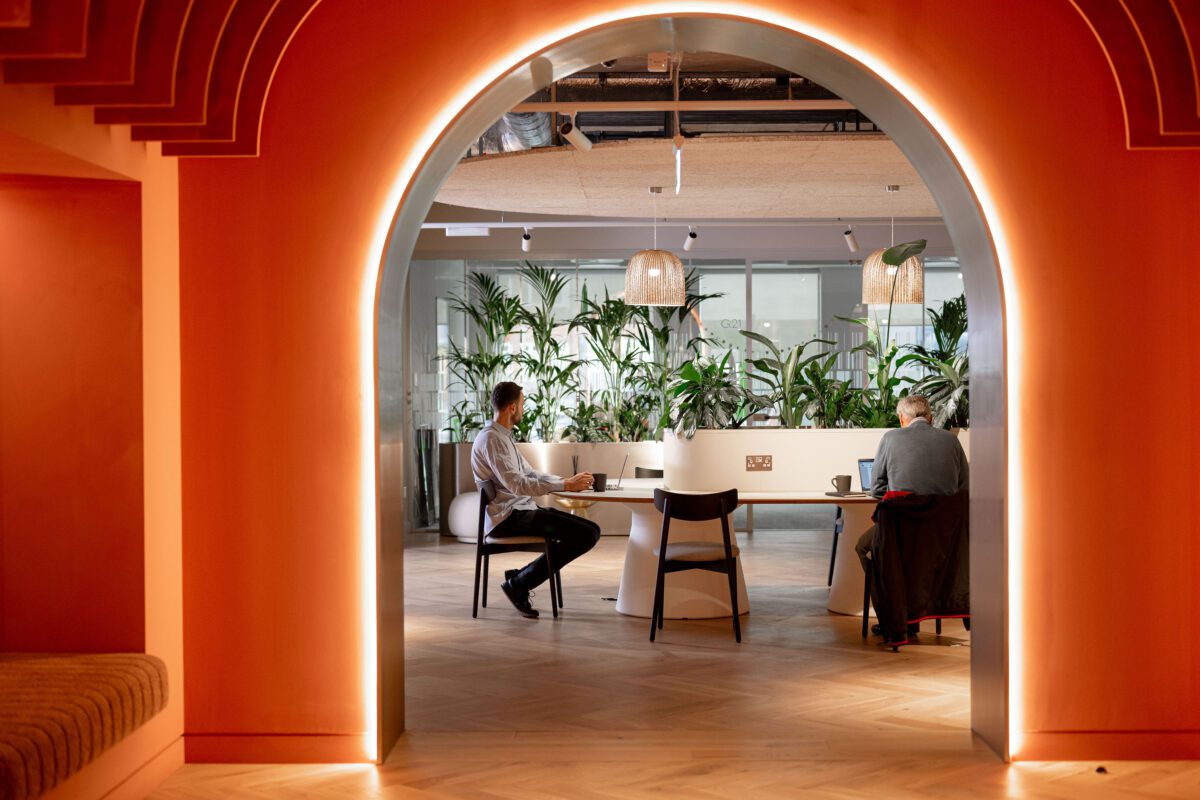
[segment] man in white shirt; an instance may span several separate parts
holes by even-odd
[[[557,510],[537,506],[532,498],[556,491],[578,491],[592,487],[594,477],[589,473],[581,473],[565,479],[534,470],[517,448],[510,431],[523,415],[524,394],[521,387],[512,381],[498,383],[491,394],[495,417],[483,427],[473,443],[471,461],[476,482],[492,481],[497,495],[488,505],[485,521],[485,534],[495,538],[510,536],[550,535],[552,539],[551,551],[555,566],[559,570],[595,546],[600,536],[600,527],[589,520]],[[538,618],[538,612],[529,602],[530,591],[551,577],[544,554],[522,569],[506,571],[502,590],[519,613],[528,618]]]

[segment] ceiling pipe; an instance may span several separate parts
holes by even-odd
[[[590,219],[565,221],[540,219],[532,221],[482,221],[424,222],[421,228],[425,230],[447,230],[459,228],[517,229],[546,228],[581,229],[586,228],[643,228],[652,226],[652,221],[629,219],[606,220]],[[703,220],[703,226],[711,228],[727,227],[740,228],[786,227],[790,228],[844,226],[845,221],[834,219],[778,219],[721,219]],[[944,226],[942,218],[910,218],[894,220],[897,227]],[[889,219],[869,219],[865,218],[852,223],[861,227],[883,227],[892,224]],[[657,224],[661,226],[687,228],[693,227],[691,223],[659,218]]]
[[[677,110],[681,112],[696,111],[831,111],[854,110],[855,106],[844,100],[682,100],[677,103],[670,99],[638,101],[537,101],[520,103],[512,109],[516,113],[554,112],[572,117],[576,112],[671,112]]]

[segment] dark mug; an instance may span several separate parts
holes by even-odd
[[[597,472],[592,473],[594,481],[593,488],[594,492],[602,492],[606,491],[606,487],[607,473]]]
[[[831,483],[834,487],[836,492],[842,494],[849,493],[851,486],[851,475],[838,475],[831,479]]]

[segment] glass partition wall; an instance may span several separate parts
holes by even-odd
[[[742,370],[745,359],[762,355],[763,347],[741,333],[751,329],[784,349],[818,338],[837,342],[838,359],[832,376],[861,387],[866,380],[866,358],[852,349],[865,340],[864,328],[843,319],[868,317],[886,329],[889,307],[861,304],[861,268],[856,264],[794,261],[723,261],[691,259],[684,262],[698,274],[697,293],[715,296],[703,301],[692,315],[690,334],[705,338],[700,354],[720,358],[728,351],[732,365]],[[537,292],[520,276],[521,261],[414,260],[410,269],[409,310],[412,373],[410,383],[413,428],[436,431],[436,441],[452,441],[453,410],[467,398],[463,387],[455,380],[447,358],[455,347],[470,352],[477,333],[465,314],[456,308],[456,296],[473,302],[464,292],[465,282],[471,273],[486,273],[526,308],[537,306]],[[538,260],[536,264],[559,271],[568,281],[552,310],[561,323],[554,332],[563,345],[563,352],[582,361],[577,374],[579,394],[589,398],[605,388],[606,375],[578,329],[572,330],[568,322],[582,310],[584,296],[596,301],[623,295],[624,262],[616,259]],[[924,305],[894,305],[889,338],[897,344],[933,344],[928,311],[962,294],[962,277],[956,259],[926,260]],[[529,333],[519,327],[505,338],[503,349],[513,356],[533,346]],[[769,415],[755,415],[757,424],[770,424]],[[558,428],[570,423],[565,415],[559,415]],[[528,384],[527,375],[508,376]]]

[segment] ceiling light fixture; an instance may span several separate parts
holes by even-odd
[[[924,277],[923,264],[918,256],[912,256],[898,266],[886,264],[882,259],[887,248],[882,248],[871,253],[863,262],[862,285],[862,303],[875,305],[924,304]],[[894,213],[891,217],[891,246],[895,246]],[[899,185],[889,185],[884,188],[890,194],[899,193]]]
[[[528,227],[523,229],[523,233],[521,239],[521,250],[526,253],[530,252],[532,236]]]
[[[686,236],[683,245],[683,249],[690,252],[698,236],[693,227],[689,225],[689,230]]]
[[[632,305],[661,306],[683,306],[686,298],[684,267],[680,259],[670,252],[657,249],[657,198],[663,188],[653,185],[648,189],[653,199],[654,231],[653,249],[639,251],[632,256],[625,274],[625,303]]]
[[[852,253],[859,251],[859,245],[851,226],[848,225],[843,235],[848,248]]]
[[[559,132],[562,137],[578,150],[582,152],[590,151],[593,145],[592,141],[576,126],[574,116],[573,118],[564,121],[559,128]]]

